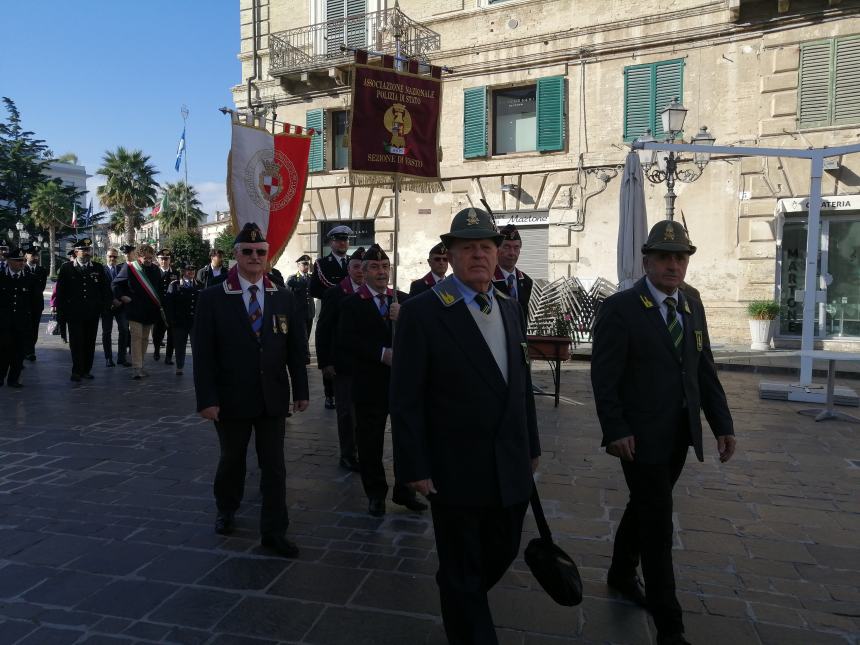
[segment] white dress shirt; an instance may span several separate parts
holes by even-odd
[[[679,290],[675,289],[674,293],[670,294],[665,294],[652,284],[650,280],[646,276],[646,283],[653,298],[660,310],[663,321],[665,322],[668,314],[668,308],[664,300],[669,297],[673,297],[676,302],[676,310],[679,310],[681,305],[679,295]],[[678,315],[677,318],[683,330],[683,316]]]
[[[251,293],[249,289],[250,286],[255,285],[258,287],[257,294],[257,301],[260,306],[260,312],[262,317],[264,310],[265,293],[263,280],[263,276],[255,283],[251,283],[239,274],[238,276],[240,284],[242,288],[242,296],[246,311],[248,310],[251,299]]]

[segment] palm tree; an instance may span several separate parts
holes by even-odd
[[[166,183],[163,192],[165,198],[163,207],[157,216],[161,222],[160,227],[166,234],[189,228],[197,228],[202,220],[206,217],[205,213],[200,209],[201,203],[193,186],[187,186],[183,180],[175,183]],[[186,206],[188,211],[186,215]]]
[[[98,198],[103,206],[122,215],[125,240],[129,245],[134,242],[135,230],[139,225],[142,211],[152,206],[156,199],[156,188],[160,185],[153,179],[157,172],[149,162],[149,157],[139,150],[128,151],[120,145],[115,152],[107,151],[103,158],[103,166],[96,171],[107,179],[106,183],[97,189]]]
[[[28,214],[35,226],[49,232],[50,265],[49,270],[52,276],[56,274],[55,252],[56,236],[57,229],[70,225],[73,197],[61,187],[58,181],[47,181],[37,186],[32,197]]]

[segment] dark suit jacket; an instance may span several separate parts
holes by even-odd
[[[703,462],[701,408],[715,436],[733,434],[733,425],[723,388],[718,379],[711,351],[704,309],[698,300],[688,297],[681,291],[678,309],[683,321],[684,341],[681,361],[674,349],[665,320],[643,277],[632,288],[612,295],[599,308],[594,330],[591,375],[597,411],[603,433],[602,446],[625,436],[635,436],[635,459],[644,463],[667,463],[673,447],[675,434],[686,419],[689,423],[691,440],[699,460]]]
[[[354,294],[346,296],[341,303],[335,344],[337,352],[350,355],[351,363],[353,401],[369,402],[388,408],[388,392],[391,368],[380,361],[384,347],[392,348],[392,323],[387,317],[383,318],[378,309],[377,302],[365,284]],[[397,296],[400,303],[404,303],[409,295],[398,291]],[[389,306],[393,303],[393,291],[389,289],[387,298]]]
[[[433,276],[432,272],[428,272],[421,279],[413,281],[410,286],[409,296],[413,296],[431,290],[436,283],[435,277]]]
[[[260,338],[253,332],[242,296],[237,270],[233,267],[225,283],[204,290],[199,294],[193,329],[194,379],[198,411],[211,406],[220,406],[220,419],[246,419],[284,416],[289,410],[291,380],[293,400],[308,400],[308,381],[305,367],[306,351],[305,320],[296,315],[292,294],[288,291],[279,289],[264,277],[263,325]]]
[[[204,288],[223,283],[226,279],[228,270],[226,266],[222,265],[220,274],[217,277],[212,274],[211,262],[197,271],[196,279],[201,285]]]
[[[349,374],[351,369],[350,351],[339,352],[336,346],[336,340],[339,323],[341,302],[348,296],[353,293],[351,280],[347,277],[342,280],[339,284],[326,290],[323,296],[315,334],[315,343],[319,370],[329,366],[334,366],[337,373]]]
[[[452,279],[448,278],[433,289],[409,300],[401,310],[395,334],[390,399],[396,480],[406,482],[432,478],[438,493],[433,500],[446,504],[475,507],[502,507],[528,501],[533,488],[531,460],[540,454],[535,408],[527,356],[524,320],[519,305],[497,291],[495,301],[501,312],[507,337],[508,383],[504,380],[488,346]]]
[[[339,259],[335,257],[333,253],[329,253],[328,255],[317,259],[314,265],[310,283],[310,295],[314,298],[321,299],[327,289],[335,286],[348,276],[347,269],[342,267]],[[348,256],[345,257],[348,265]]]
[[[520,270],[515,268],[516,279],[517,283],[517,299],[522,308],[526,321],[529,317],[529,303],[531,296],[533,285],[533,279]],[[497,266],[495,272],[493,282],[495,287],[507,295],[510,295],[507,285],[500,268]]]
[[[68,262],[59,267],[56,285],[56,295],[55,299],[58,319],[62,322],[90,320],[99,318],[103,312],[107,311],[113,299],[110,285],[104,272],[103,264],[91,261],[89,267],[79,269],[75,262]]]
[[[124,264],[118,275],[113,282],[113,294],[116,299],[121,299],[124,295],[132,300],[124,305],[124,311],[128,320],[147,325],[156,324],[162,320],[163,297],[161,284],[162,276],[161,269],[154,264],[148,265],[139,264],[158,297],[158,303],[153,302],[142,283],[130,270],[128,264]]]

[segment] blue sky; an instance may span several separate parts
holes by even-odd
[[[0,41],[0,95],[14,99],[21,113],[24,127],[35,132],[58,155],[73,151],[93,176],[106,150],[122,146],[145,151],[158,171],[157,180],[161,183],[183,178],[174,169],[176,148],[182,129],[181,104],[189,106],[187,141],[189,182],[199,191],[205,212],[226,208],[225,176],[230,139],[229,120],[216,109],[232,103],[230,87],[241,82],[241,68],[236,56],[239,48],[239,0],[28,0],[3,3],[3,37]],[[87,182],[91,192],[103,179],[96,175]]]

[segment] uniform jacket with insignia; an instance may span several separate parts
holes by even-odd
[[[12,334],[17,336],[23,333],[25,338],[32,334],[33,321],[38,319],[44,306],[43,292],[35,275],[26,271],[22,270],[19,278],[14,278],[8,270],[0,273],[0,334],[5,335]]]
[[[733,434],[733,424],[724,391],[719,381],[711,351],[704,309],[700,301],[679,291],[678,312],[682,318],[683,334],[681,359],[674,348],[666,322],[643,277],[632,288],[612,295],[600,307],[595,323],[591,370],[591,377],[597,411],[603,434],[602,446],[626,436],[635,436],[635,459],[644,463],[668,463],[674,444],[674,437],[679,428],[688,423],[692,443],[699,461],[703,461],[701,409],[715,436]]]
[[[40,293],[44,291],[46,287],[48,278],[48,272],[46,268],[40,265],[37,265],[33,268],[26,264],[24,266],[24,270],[35,277],[37,286],[40,290]]]
[[[194,280],[191,281],[189,286],[185,286],[183,279],[176,279],[169,286],[165,298],[165,310],[168,322],[173,326],[190,330],[193,326],[194,317],[198,296],[202,286]]]
[[[347,268],[342,266],[341,259],[337,258],[333,253],[329,253],[327,256],[317,259],[314,265],[310,285],[310,293],[312,297],[320,299],[322,298],[326,290],[340,283],[348,274]],[[343,259],[347,261],[343,264],[348,264],[349,259],[346,254]]]
[[[315,334],[315,342],[319,370],[329,366],[334,366],[337,373],[350,374],[350,351],[341,352],[337,350],[335,345],[340,315],[340,306],[343,300],[354,293],[351,280],[348,275],[337,285],[327,290],[323,296]]]
[[[533,282],[532,278],[515,267],[514,272],[517,285],[517,299],[523,310],[526,321],[529,317],[529,303],[531,296],[533,286]],[[511,295],[500,267],[497,266],[494,274],[493,283],[495,287],[507,295]]]
[[[56,296],[55,300],[58,318],[61,322],[89,320],[100,317],[102,313],[108,310],[113,298],[110,285],[104,272],[104,267],[100,263],[92,261],[85,267],[79,267],[77,263],[73,261],[62,265],[58,271]]]
[[[284,416],[289,410],[292,390],[292,400],[308,400],[308,380],[305,366],[306,348],[305,321],[296,314],[293,297],[289,290],[279,289],[264,276],[264,290],[262,314],[263,323],[259,337],[254,333],[243,298],[237,270],[234,266],[224,283],[203,290],[199,293],[193,331],[194,363],[194,379],[198,411],[211,406],[219,406],[221,419],[246,419]]]
[[[155,324],[161,320],[161,312],[163,304],[163,297],[161,289],[162,272],[160,268],[153,264],[147,265],[139,264],[156,293],[158,297],[158,305],[151,299],[141,282],[130,270],[128,264],[124,264],[113,283],[113,294],[118,300],[127,295],[132,301],[124,304],[124,309],[128,320],[147,325]]]
[[[409,296],[412,296],[420,294],[433,288],[436,283],[435,277],[431,271],[421,278],[421,279],[413,281],[410,286]]]
[[[312,274],[297,272],[288,279],[286,285],[293,293],[296,301],[297,308],[304,314],[305,318],[309,321],[313,319],[315,314],[315,305],[314,300],[309,291]]]
[[[430,290],[411,299],[402,307],[395,334],[390,399],[396,480],[406,482],[432,478],[438,493],[430,499],[446,504],[475,507],[502,507],[529,501],[533,487],[531,460],[541,454],[522,312],[517,303],[496,290],[493,304],[500,309],[506,335],[508,362],[507,384],[455,281],[450,276]]]
[[[160,282],[162,301],[166,295],[169,287],[172,282],[180,277],[179,271],[172,268],[165,271],[159,267],[161,274],[161,278]]]

